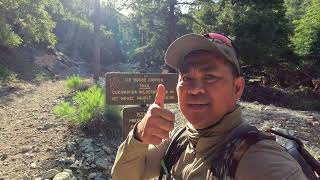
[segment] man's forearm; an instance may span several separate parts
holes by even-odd
[[[119,179],[119,180],[128,179],[143,179],[145,167],[145,160],[148,149],[148,145],[141,142],[135,139],[133,135],[133,130],[132,132],[131,130],[126,139],[120,146],[118,150],[117,154],[112,170],[112,178],[116,180]]]
[[[130,179],[135,180],[147,179],[158,176],[160,169],[160,161],[164,153],[167,146],[167,142],[166,141],[162,143],[156,147],[153,145],[149,145],[145,144],[134,138],[133,133],[133,129],[128,135],[126,139],[120,146],[118,150],[115,162],[112,169],[112,178],[116,180]]]

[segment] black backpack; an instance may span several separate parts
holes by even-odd
[[[235,180],[235,175],[238,164],[246,150],[252,145],[262,140],[276,140],[275,134],[288,140],[283,146],[286,150],[300,165],[308,180],[320,180],[320,179],[316,174],[320,175],[320,162],[315,159],[304,147],[303,143],[298,139],[292,136],[270,129],[265,132],[259,131],[256,127],[248,125],[244,125],[236,129],[236,130],[220,144],[215,152],[216,156],[213,160],[210,170],[208,172],[206,180],[213,179],[214,176],[221,180],[225,179],[225,176]],[[187,139],[186,128],[184,127],[177,132],[173,137],[172,140],[167,149],[165,155],[161,161],[161,166],[159,180],[165,179],[169,180],[173,179],[170,172],[174,164],[177,162],[189,143]],[[237,150],[236,155],[233,153]],[[241,150],[239,154],[239,149]]]

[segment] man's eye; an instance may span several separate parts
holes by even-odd
[[[219,78],[213,75],[205,75],[204,78],[204,80],[211,81],[217,80]]]
[[[192,79],[188,76],[183,76],[182,79],[184,81],[190,81]]]

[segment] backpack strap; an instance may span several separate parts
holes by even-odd
[[[226,179],[227,177],[231,179],[235,179],[236,170],[239,163],[241,159],[250,146],[262,140],[268,139],[271,140],[275,140],[275,137],[270,134],[270,135],[260,132],[256,127],[249,125],[242,125],[233,131],[219,147],[214,153],[216,154],[212,161],[212,165],[207,174],[207,180],[216,178],[219,179]]]
[[[302,169],[308,180],[320,180],[320,178],[315,175],[315,171],[318,175],[320,171],[320,162],[315,159],[309,152],[305,150],[302,142],[298,139],[292,136],[281,133],[274,130],[269,130],[266,132],[259,131],[256,127],[248,125],[237,128],[227,139],[227,143],[217,152],[218,157],[223,157],[221,158],[215,158],[213,162],[209,173],[208,174],[207,179],[214,179],[213,176],[220,180],[228,178],[232,180],[235,179],[236,171],[239,163],[241,159],[248,149],[253,145],[262,140],[271,140],[276,141],[276,138],[273,134],[280,136],[289,140],[284,147],[289,154],[298,162]]]
[[[271,140],[276,141],[276,137],[270,134],[267,134],[260,131],[255,127],[254,126],[250,126],[250,128],[251,130],[246,133],[243,133],[241,139],[243,139],[241,143],[235,150],[232,154],[231,164],[230,164],[229,168],[230,176],[235,178],[237,168],[240,161],[243,156],[248,149],[253,145],[260,141],[265,140]]]
[[[166,170],[169,174],[165,177],[168,179],[171,179],[170,170],[171,172],[172,167],[179,159],[182,153],[186,148],[188,144],[187,136],[185,135],[186,131],[186,127],[179,129],[173,136],[172,140],[169,145],[166,151],[165,155],[161,161],[163,161],[161,163],[160,174],[158,179],[161,180],[166,173]]]
[[[284,146],[285,150],[298,162],[307,178],[307,179],[312,180],[319,180],[320,178],[319,178],[315,175],[315,171],[319,176],[320,174],[320,161],[316,160],[304,147],[304,146],[303,142],[299,139],[293,136],[271,129],[268,130],[268,131],[281,137],[288,139]]]

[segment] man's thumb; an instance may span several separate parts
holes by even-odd
[[[154,103],[160,106],[160,108],[162,108],[163,110],[164,106],[164,103],[166,91],[165,86],[163,84],[159,84],[157,88],[157,90]]]

